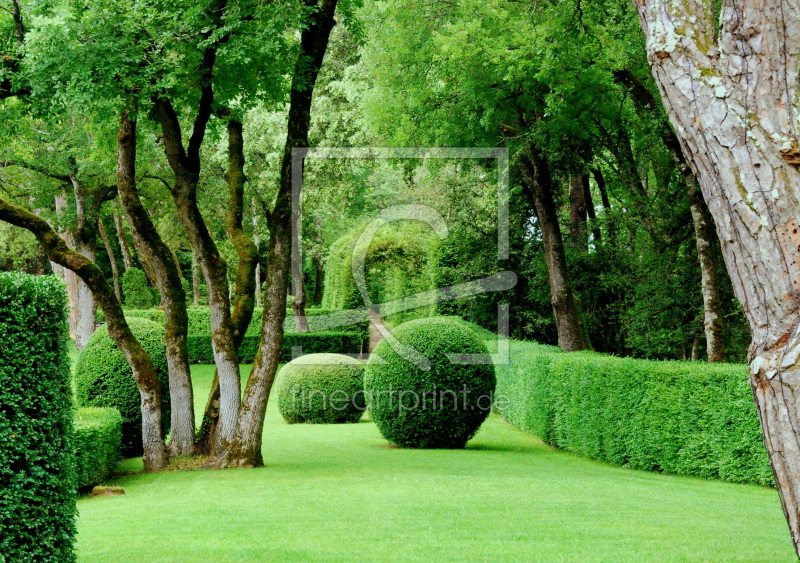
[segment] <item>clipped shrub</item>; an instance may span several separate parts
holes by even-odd
[[[336,353],[347,354],[360,353],[366,346],[365,333],[361,331],[325,331],[308,333],[285,333],[282,346],[280,362],[288,362],[292,360],[296,348],[304,354],[317,353]],[[188,335],[187,344],[190,363],[197,363],[202,364],[213,363],[213,349],[210,335]],[[260,337],[255,335],[245,335],[239,349],[239,360],[243,363],[252,363],[258,350]]]
[[[124,302],[125,306],[143,309],[154,306],[158,303],[158,299],[153,289],[148,285],[148,281],[145,272],[137,268],[133,267],[126,270],[123,275],[121,280]]]
[[[86,488],[100,483],[112,473],[121,455],[122,427],[122,418],[118,410],[114,408],[81,408],[76,411],[74,422],[75,428],[75,442],[77,470],[77,484],[79,488]]]
[[[365,408],[363,385],[364,364],[358,360],[344,355],[324,353],[304,355],[289,362],[280,370],[276,381],[279,409],[287,423],[354,423],[359,421]]]
[[[490,412],[495,385],[494,367],[490,364],[454,363],[452,355],[473,354],[487,354],[487,348],[475,333],[461,323],[451,318],[440,317],[412,321],[402,324],[391,332],[402,346],[402,357],[387,338],[382,339],[371,356],[365,374],[365,388],[370,412],[383,436],[391,442],[402,447],[425,448],[463,448],[478,430]],[[420,366],[425,361],[429,362],[429,370]]]
[[[70,370],[67,348],[66,295],[63,284],[52,276],[37,277],[14,273],[0,273],[0,561],[74,562],[76,481],[73,442],[72,397]]]
[[[79,355],[75,370],[75,382],[78,405],[82,407],[112,407],[118,409],[122,417],[122,454],[129,457],[141,455],[142,447],[140,396],[129,365],[124,356],[109,335],[107,327],[103,325],[93,334]],[[134,317],[127,319],[132,331],[150,356],[156,368],[161,385],[162,403],[162,423],[166,432],[169,425],[169,395],[168,376],[163,327],[154,322]]]
[[[632,468],[745,483],[772,485],[773,479],[744,365],[691,362],[662,362],[613,357],[589,352],[563,354],[550,347],[513,341],[511,363],[498,368],[497,398],[503,397],[503,406],[498,409],[509,422],[536,434],[548,444],[591,458]]]

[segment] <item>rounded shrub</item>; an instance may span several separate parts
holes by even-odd
[[[466,358],[455,358],[454,355],[488,353],[486,346],[475,333],[453,318],[438,317],[407,322],[393,330],[392,334],[399,344],[396,350],[389,338],[385,338],[378,344],[367,365],[364,384],[370,413],[383,436],[397,446],[413,448],[463,448],[475,434],[491,410],[496,381],[493,364],[466,363]]]
[[[94,333],[79,354],[75,370],[76,399],[79,407],[116,407],[122,416],[122,454],[129,457],[142,454],[142,437],[140,395],[127,360],[109,335],[107,327],[103,326]],[[168,374],[163,327],[157,323],[142,318],[127,318],[130,328],[152,359],[160,380],[162,396],[162,423],[166,433],[170,420]]]
[[[157,305],[158,301],[155,290],[148,285],[148,280],[145,272],[137,268],[133,267],[126,270],[123,275],[121,282],[125,305],[128,307],[145,309]]]
[[[287,423],[354,423],[359,421],[365,408],[365,399],[363,389],[364,363],[345,355],[324,353],[304,355],[289,362],[279,372],[276,383],[280,412]]]

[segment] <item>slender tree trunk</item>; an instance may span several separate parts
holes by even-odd
[[[155,368],[148,354],[132,333],[112,288],[107,282],[101,270],[91,261],[81,254],[70,249],[61,237],[42,218],[0,199],[0,220],[28,230],[34,234],[51,261],[77,274],[92,290],[104,312],[110,335],[125,356],[132,370],[141,398],[144,462],[146,471],[160,470],[167,463],[161,424],[161,392]]]
[[[715,222],[735,293],[749,319],[753,340],[749,351],[750,379],[778,489],[796,551],[800,552],[800,385],[800,205],[798,201],[800,142],[797,129],[798,75],[800,52],[800,14],[795,6],[779,0],[754,0],[748,3],[723,0],[720,18],[713,12],[712,3],[642,0],[636,5],[647,42],[648,59],[668,115],[680,139],[684,155],[694,171]]]
[[[114,213],[113,215],[115,228],[123,259],[124,271],[126,271],[132,267],[133,267],[133,262],[131,253],[126,234],[119,213]]]
[[[574,173],[570,175],[569,195],[570,205],[570,228],[569,239],[572,246],[576,249],[584,252],[588,251],[587,220],[588,214],[587,210],[586,189],[584,182],[588,182],[588,176],[584,173]]]
[[[294,294],[292,301],[292,307],[295,324],[295,330],[299,333],[305,333],[309,332],[309,326],[305,311],[307,300],[307,294],[304,277],[302,270],[302,262],[299,256],[292,263],[293,276],[292,274]]]
[[[584,199],[585,199],[588,218],[591,225],[593,241],[596,245],[600,243],[602,237],[599,224],[598,226],[591,190],[590,179],[589,174],[583,174]]]
[[[121,116],[117,140],[117,159],[116,178],[121,204],[132,230],[137,250],[151,265],[165,311],[165,339],[171,403],[171,429],[168,447],[171,455],[191,456],[194,452],[195,421],[187,339],[188,331],[188,315],[186,309],[186,297],[173,253],[163,241],[139,197],[135,176],[136,164],[136,122],[130,119],[127,112]]]
[[[112,271],[113,283],[115,294],[119,302],[122,303],[122,293],[120,283],[120,279],[119,270],[115,254],[102,219],[100,219],[98,223],[101,236],[108,256]]]
[[[76,307],[77,313],[75,336],[75,342],[78,350],[82,350],[95,330],[96,326],[97,303],[92,291],[86,283],[78,277],[77,290],[77,303]],[[96,252],[95,245],[82,243],[78,247],[79,252],[92,262],[96,261]]]
[[[196,255],[193,251],[192,258],[192,281],[193,305],[196,307],[200,305],[200,295],[201,273],[200,273],[196,258]]]
[[[226,454],[220,461],[221,465],[238,467],[263,465],[261,449],[264,418],[268,399],[278,366],[283,339],[283,327],[286,311],[285,303],[291,259],[292,187],[295,180],[303,177],[303,160],[295,152],[297,147],[307,147],[313,89],[326,52],[331,31],[335,23],[336,0],[304,0],[308,8],[319,7],[314,11],[309,11],[309,25],[301,34],[300,51],[296,62],[290,96],[287,137],[282,160],[278,193],[269,220],[270,229],[269,254],[266,270],[267,295],[265,303],[260,344],[251,374],[244,393],[235,435]]]
[[[524,184],[535,208],[540,228],[542,232],[551,294],[551,302],[555,317],[560,347],[565,351],[579,351],[587,347],[581,325],[578,305],[569,283],[562,237],[552,191],[552,181],[547,162],[534,148],[529,146],[525,154],[520,156],[519,167],[525,181]]]

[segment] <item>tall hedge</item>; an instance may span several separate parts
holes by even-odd
[[[0,560],[60,562],[75,560],[73,548],[75,534],[76,494],[75,459],[73,449],[72,401],[70,370],[66,344],[66,296],[63,284],[53,276],[37,277],[14,273],[0,273]]]
[[[78,404],[82,407],[112,407],[118,409],[122,417],[122,453],[130,457],[142,455],[142,439],[140,395],[128,362],[108,333],[107,327],[103,326],[95,332],[81,351],[75,369],[75,385]],[[161,384],[162,406],[161,418],[164,431],[168,431],[170,418],[168,374],[163,327],[154,322],[133,317],[127,320],[133,333],[148,353],[155,366]]]
[[[661,362],[613,357],[590,352],[561,354],[555,348],[526,343],[513,343],[511,364],[498,367],[497,407],[507,420],[521,428],[535,433],[547,443],[581,455],[626,467],[745,483],[772,485],[773,479],[747,377],[747,367],[742,365],[689,362]]]

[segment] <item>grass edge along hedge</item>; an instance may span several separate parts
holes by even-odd
[[[75,430],[75,442],[78,488],[85,488],[102,483],[113,471],[121,456],[122,428],[122,416],[116,408],[88,407],[76,409],[74,422]]]
[[[511,364],[497,366],[498,383],[496,408],[507,421],[540,437],[545,443],[590,458],[631,468],[744,483],[775,486],[747,376],[747,366],[698,362],[662,362],[613,357],[591,352],[561,353],[557,348],[530,343],[511,342]]]
[[[75,560],[74,544],[76,531],[76,481],[73,442],[73,409],[70,369],[67,349],[66,294],[64,284],[52,276],[33,276],[17,273],[0,273],[0,411],[0,560],[17,561],[69,562]]]

